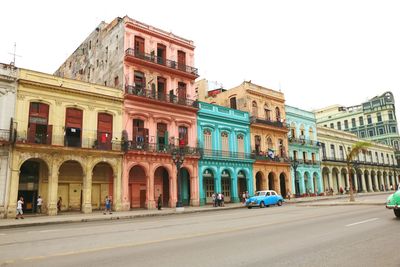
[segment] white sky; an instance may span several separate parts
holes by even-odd
[[[231,88],[246,80],[266,87],[284,92],[287,104],[309,110],[335,104],[354,105],[388,90],[393,91],[398,108],[397,115],[399,119],[400,99],[400,37],[399,33],[400,19],[400,1],[381,0],[371,1],[334,0],[330,1],[319,0],[313,1],[257,0],[210,0],[192,1],[162,0],[126,1],[114,0],[78,1],[74,0],[60,1],[4,0],[0,7],[0,62],[8,63],[12,61],[13,43],[17,42],[17,66],[52,74],[102,20],[110,22],[114,17],[127,15],[135,19],[194,41],[196,46],[195,55],[196,65],[202,78],[222,83],[225,88]]]

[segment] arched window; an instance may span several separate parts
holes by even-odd
[[[204,144],[204,149],[206,153],[210,152],[212,149],[212,138],[211,131],[207,129],[206,128],[203,132]]]
[[[269,136],[267,139],[267,147],[269,150],[273,150],[274,149],[272,140]]]
[[[296,124],[293,122],[292,121],[290,128],[290,134],[291,138],[297,138],[296,131]]]
[[[226,155],[229,150],[229,136],[227,132],[222,132],[221,135],[221,150],[222,150],[224,155]]]
[[[300,139],[303,139],[304,141],[305,137],[305,128],[303,124],[300,126]]]
[[[309,129],[309,138],[312,142],[314,140],[314,136],[313,129],[311,126]]]
[[[239,156],[241,157],[243,156],[245,151],[244,150],[244,139],[243,135],[239,134],[237,137],[237,144]]]
[[[188,128],[184,126],[179,126],[178,130],[179,134],[179,146],[184,146],[188,145]]]
[[[257,117],[258,117],[258,109],[256,101],[253,101],[252,104],[252,116]]]
[[[255,138],[255,151],[258,153],[260,153],[261,149],[261,137],[258,135],[256,135]]]
[[[275,109],[276,121],[281,121],[281,116],[279,107],[276,107]]]
[[[271,120],[271,110],[269,108],[267,104],[265,104],[264,107],[265,119],[269,121]]]

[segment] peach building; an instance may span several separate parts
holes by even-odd
[[[178,199],[178,168],[181,183],[182,201],[184,205],[199,205],[198,180],[198,160],[196,128],[197,104],[194,86],[194,82],[198,75],[194,63],[194,47],[193,42],[157,28],[137,21],[125,16],[108,23],[102,22],[56,72],[56,75],[68,77],[116,87],[124,91],[124,99],[122,145],[124,151],[122,183],[122,205],[125,210],[132,208],[154,208],[160,195],[164,206],[174,207]],[[181,166],[175,164],[174,159],[184,159]]]

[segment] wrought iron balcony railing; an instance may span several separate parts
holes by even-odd
[[[320,142],[313,140],[303,138],[299,137],[301,138],[288,137],[289,143],[299,144],[313,146],[320,146]]]
[[[251,116],[250,118],[250,122],[253,123],[259,123],[273,126],[281,128],[287,128],[287,124],[281,121],[275,121],[269,120],[265,118],[255,117],[256,116]]]
[[[178,70],[194,75],[198,78],[198,69],[178,62],[160,57],[153,54],[144,53],[134,49],[130,48],[128,48],[125,53],[127,55],[134,56],[134,57],[145,61],[154,63],[156,64],[165,66],[172,69]]]
[[[275,155],[268,155],[268,153],[265,153],[253,151],[252,156],[253,159],[258,160],[275,162],[279,162],[290,163],[290,161],[288,157],[284,157]]]
[[[290,161],[292,162],[296,161],[298,164],[303,165],[309,165],[318,166],[320,165],[320,161],[316,160],[309,160],[299,159],[295,159],[292,157],[290,157]]]
[[[252,154],[250,153],[239,152],[227,151],[218,150],[204,149],[200,149],[201,157],[204,158],[209,158],[228,159],[253,159]]]
[[[198,108],[198,102],[187,98],[179,97],[175,95],[171,94],[161,94],[157,92],[154,90],[145,89],[144,87],[140,86],[126,85],[125,88],[125,92],[128,94],[147,98],[152,99],[163,102],[176,104],[185,106]]]
[[[174,151],[179,150],[183,150],[185,155],[192,156],[200,156],[200,154],[199,149],[195,147],[170,145],[154,143],[143,142],[129,141],[124,141],[126,142],[122,142],[122,150],[126,152],[130,151],[140,151],[157,153],[170,154]]]
[[[396,164],[392,163],[388,163],[376,162],[365,160],[353,160],[352,163],[354,165],[367,165],[372,166],[391,167],[396,167]],[[331,161],[338,162],[347,163],[346,159],[342,158],[335,157],[331,157],[323,156],[322,159],[322,161]]]

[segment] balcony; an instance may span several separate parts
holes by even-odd
[[[10,130],[4,129],[0,129],[0,142],[4,143],[5,142],[10,142]]]
[[[290,163],[290,162],[289,158],[275,155],[268,155],[268,153],[259,152],[253,151],[252,156],[253,159],[257,160],[273,162]]]
[[[287,128],[286,123],[285,123],[281,121],[274,121],[264,118],[257,117],[253,116],[250,117],[250,122],[253,123],[257,123],[264,124],[276,127],[283,128],[281,129]]]
[[[185,74],[189,74],[190,78],[195,79],[200,76],[198,74],[198,69],[178,62],[160,57],[153,54],[144,53],[133,49],[132,48],[128,48],[125,52],[125,56],[130,57],[132,57],[149,63],[155,67],[160,67],[179,72]]]
[[[388,167],[395,168],[396,166],[397,165],[393,163],[391,164],[389,163],[373,162],[365,160],[353,160],[352,163],[354,165],[363,165],[383,167]],[[323,156],[322,159],[322,161],[330,161],[346,163],[348,162],[343,158],[333,157],[329,157]]]
[[[295,159],[291,157],[290,156],[290,161],[292,162],[297,161],[299,165],[314,166],[318,166],[320,165],[320,161],[316,160],[309,160],[299,159]]]
[[[126,84],[125,89],[126,94],[131,95],[147,98],[166,103],[168,103],[185,106],[190,107],[198,108],[198,103],[197,101],[185,98],[179,98],[178,96],[171,94],[160,94],[158,93],[154,90],[145,89],[144,87],[140,86],[127,85]]]
[[[289,143],[296,144],[306,145],[311,146],[320,146],[320,142],[313,140],[302,138],[303,137],[298,138],[288,137]]]
[[[253,159],[251,153],[238,152],[228,151],[214,150],[206,149],[202,149],[200,150],[201,158],[204,159],[211,159],[215,158],[220,159],[245,159],[250,160],[248,159]]]
[[[88,149],[108,151],[121,151],[121,145],[120,141],[111,140],[111,135],[107,136],[102,132],[96,132],[96,137],[82,137],[84,138],[61,135],[36,134],[34,133],[29,134],[25,137],[21,134],[18,135],[17,142],[19,144],[40,145],[44,145],[62,147],[71,147]]]
[[[122,143],[122,150],[126,152],[131,151],[138,151],[155,153],[170,154],[177,149],[182,150],[183,150],[186,156],[198,156],[200,155],[199,150],[198,148],[186,146],[182,146],[169,145],[153,143],[144,142],[128,141],[127,141]]]

